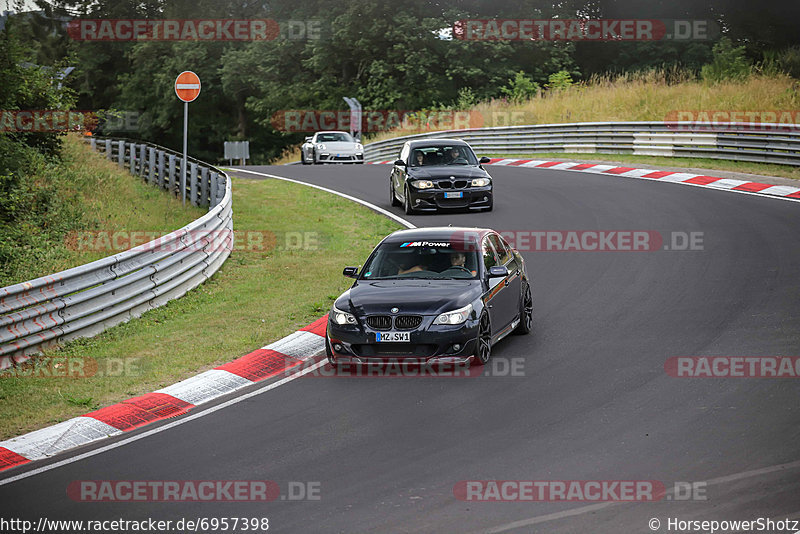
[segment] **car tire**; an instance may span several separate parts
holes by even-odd
[[[392,207],[396,207],[401,205],[402,204],[398,201],[394,191],[392,180],[390,179],[389,185],[390,191],[390,204]]]
[[[301,164],[303,165],[307,165],[309,164],[305,156],[305,152],[301,149]]]
[[[404,190],[404,198],[403,203],[404,213],[408,215],[414,214],[415,212],[411,205],[410,196],[408,186]]]
[[[481,316],[479,324],[474,357],[472,362],[476,365],[481,366],[487,363],[491,357],[492,340],[491,337],[491,327],[488,314],[485,311]]]
[[[533,305],[531,289],[529,284],[523,282],[523,286],[520,304],[520,322],[513,332],[516,334],[523,335],[527,334],[532,330],[533,318]]]
[[[310,163],[314,165],[318,164],[319,163],[317,160],[316,156],[316,152],[317,151],[313,150],[311,156],[312,156],[311,161]]]

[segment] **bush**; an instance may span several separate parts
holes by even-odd
[[[520,103],[529,100],[537,96],[540,90],[539,84],[525,75],[524,71],[520,71],[515,74],[514,79],[509,79],[509,85],[501,88],[501,93],[506,94],[511,102]]]
[[[562,70],[549,75],[548,82],[545,86],[548,90],[557,91],[566,89],[574,85],[574,83],[569,72],[565,70]]]
[[[729,38],[723,38],[713,46],[713,58],[711,63],[703,66],[701,70],[701,76],[703,80],[711,82],[718,82],[726,80],[742,80],[751,74],[751,65],[745,55],[745,46],[734,46]]]

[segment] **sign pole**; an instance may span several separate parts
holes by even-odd
[[[179,99],[184,102],[183,143],[183,154],[180,181],[181,195],[183,207],[186,205],[186,175],[188,171],[188,103],[194,101],[198,96],[201,89],[201,85],[199,77],[193,71],[183,71],[177,78],[175,82],[175,92]],[[212,192],[212,200],[214,194]]]
[[[188,125],[188,102],[184,102],[184,112],[183,135],[183,160],[181,178],[182,204],[185,208],[186,200],[186,173],[188,168],[187,165],[187,147]]]

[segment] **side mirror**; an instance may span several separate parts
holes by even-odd
[[[357,278],[358,274],[358,267],[354,267],[350,266],[352,267],[345,267],[342,272],[343,276],[353,278]]]
[[[505,277],[509,275],[509,272],[506,266],[492,266],[489,270],[489,278]]]
[[[489,157],[483,156],[485,157],[481,157],[479,161],[480,164],[486,164],[491,162],[491,160]]]
[[[406,163],[401,159],[397,159],[394,163],[395,167],[396,166],[406,167]]]

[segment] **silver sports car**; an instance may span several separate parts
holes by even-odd
[[[305,141],[301,147],[301,164],[336,163],[364,163],[364,150],[362,145],[354,139],[349,133],[341,131],[319,131],[312,137],[306,137]]]

